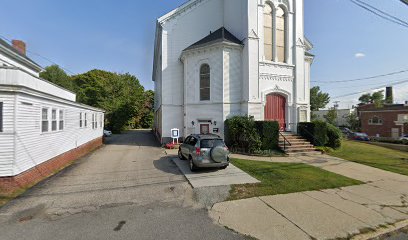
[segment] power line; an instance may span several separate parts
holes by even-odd
[[[389,76],[391,76],[408,72],[408,69],[407,69],[399,71],[395,72],[394,72],[378,75],[367,77],[351,79],[344,80],[330,81],[313,81],[311,82],[320,83],[338,83],[349,82],[360,81],[372,79]]]
[[[73,75],[75,75],[76,74],[72,71],[64,67],[63,67],[59,64],[46,57],[41,55],[41,54],[31,51],[27,49],[26,50],[27,52],[31,54],[41,58],[51,63],[52,64],[59,66],[60,68]],[[10,46],[12,43],[12,41],[5,37],[1,35],[0,34],[0,38],[1,38],[6,41],[9,42]]]
[[[391,85],[394,86],[406,83],[408,83],[408,79],[403,80],[392,84],[387,84],[383,85],[373,88],[367,89],[369,90],[360,91],[352,93],[341,95],[334,97],[330,98],[332,99],[336,99],[345,97],[350,96],[351,96],[363,93],[370,91],[377,90],[377,89],[387,87]]]
[[[408,28],[408,22],[405,21],[396,17],[368,4],[364,2],[357,0],[350,0],[352,3],[376,15],[381,18],[407,28]]]

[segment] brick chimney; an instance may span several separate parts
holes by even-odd
[[[393,92],[393,87],[386,87],[386,95],[385,100],[387,104],[392,104],[394,103]]]
[[[12,40],[12,46],[19,52],[24,55],[26,55],[26,46],[25,42],[24,42],[20,40]]]

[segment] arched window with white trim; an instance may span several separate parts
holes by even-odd
[[[287,31],[286,27],[287,25],[286,20],[287,22],[287,16],[286,12],[281,5],[276,8],[276,40],[277,62],[283,62],[283,63],[287,62],[286,51],[287,43],[286,39]]]
[[[274,59],[273,54],[274,56],[273,45],[273,10],[272,6],[268,3],[266,3],[264,9],[264,51],[265,59],[269,61],[273,61]]]
[[[209,101],[210,99],[210,66],[207,64],[203,64],[200,68],[200,101]]]

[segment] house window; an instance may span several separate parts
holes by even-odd
[[[56,131],[57,129],[57,111],[56,109],[52,109],[52,131]]]
[[[369,119],[369,125],[381,125],[383,124],[383,120],[376,116],[372,117],[374,118]]]
[[[84,127],[87,128],[87,124],[88,122],[87,119],[88,121],[87,117],[87,113],[84,113]]]
[[[280,62],[286,62],[286,14],[284,10],[280,5],[276,10],[276,41],[277,61]]]
[[[96,129],[97,125],[96,124],[96,114],[92,114],[92,129]]]
[[[81,129],[83,125],[83,114],[84,113],[80,112],[80,118],[79,125]]]
[[[3,102],[0,102],[0,132],[3,132]]]
[[[203,64],[200,69],[200,101],[209,101],[210,99],[210,66],[207,64]]]
[[[104,115],[100,114],[100,128],[103,128],[103,116]]]
[[[48,109],[46,108],[42,108],[42,132],[48,132],[49,125],[48,114]]]
[[[273,54],[273,10],[271,6],[272,5],[266,4],[264,10],[264,53],[266,60],[270,61],[274,61]]]
[[[61,110],[59,112],[59,129],[61,132],[64,128],[64,112],[65,111]]]

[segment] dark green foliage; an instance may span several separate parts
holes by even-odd
[[[76,87],[77,97],[79,102],[92,106],[106,110],[106,127],[116,133],[121,132],[126,126],[130,120],[141,113],[145,99],[144,96],[144,88],[139,82],[137,78],[129,74],[120,74],[99,70],[93,70],[86,73],[74,76],[73,79]]]
[[[324,116],[325,120],[330,124],[336,125],[337,124],[337,120],[338,116],[337,111],[335,108],[331,108],[328,112],[327,115]]]
[[[261,145],[262,150],[274,150],[279,149],[279,123],[275,121],[258,121],[256,122],[255,122],[258,133],[260,136],[261,141],[262,143],[262,147]]]
[[[45,71],[40,73],[40,78],[44,79],[68,90],[73,91],[75,90],[73,81],[71,79],[69,75],[62,69],[57,65],[52,65],[45,68]]]
[[[378,107],[382,107],[385,101],[384,91],[382,90],[380,91],[374,92],[373,94],[367,93],[368,94],[363,94],[359,99],[361,105],[368,104],[375,104],[377,108]]]
[[[226,120],[225,123],[225,130],[226,144],[233,150],[243,151],[249,153],[260,150],[262,144],[258,132],[257,133],[255,122],[253,117],[241,116],[236,116]]]
[[[328,147],[330,147],[334,149],[337,149],[341,147],[342,133],[339,129],[331,124],[327,124],[327,133],[328,141],[326,145]]]
[[[341,138],[342,134],[340,130],[336,127],[330,124],[323,121],[315,121],[308,123],[298,123],[298,134],[312,143],[316,146],[322,147],[327,146],[325,147],[337,148],[341,147]]]

